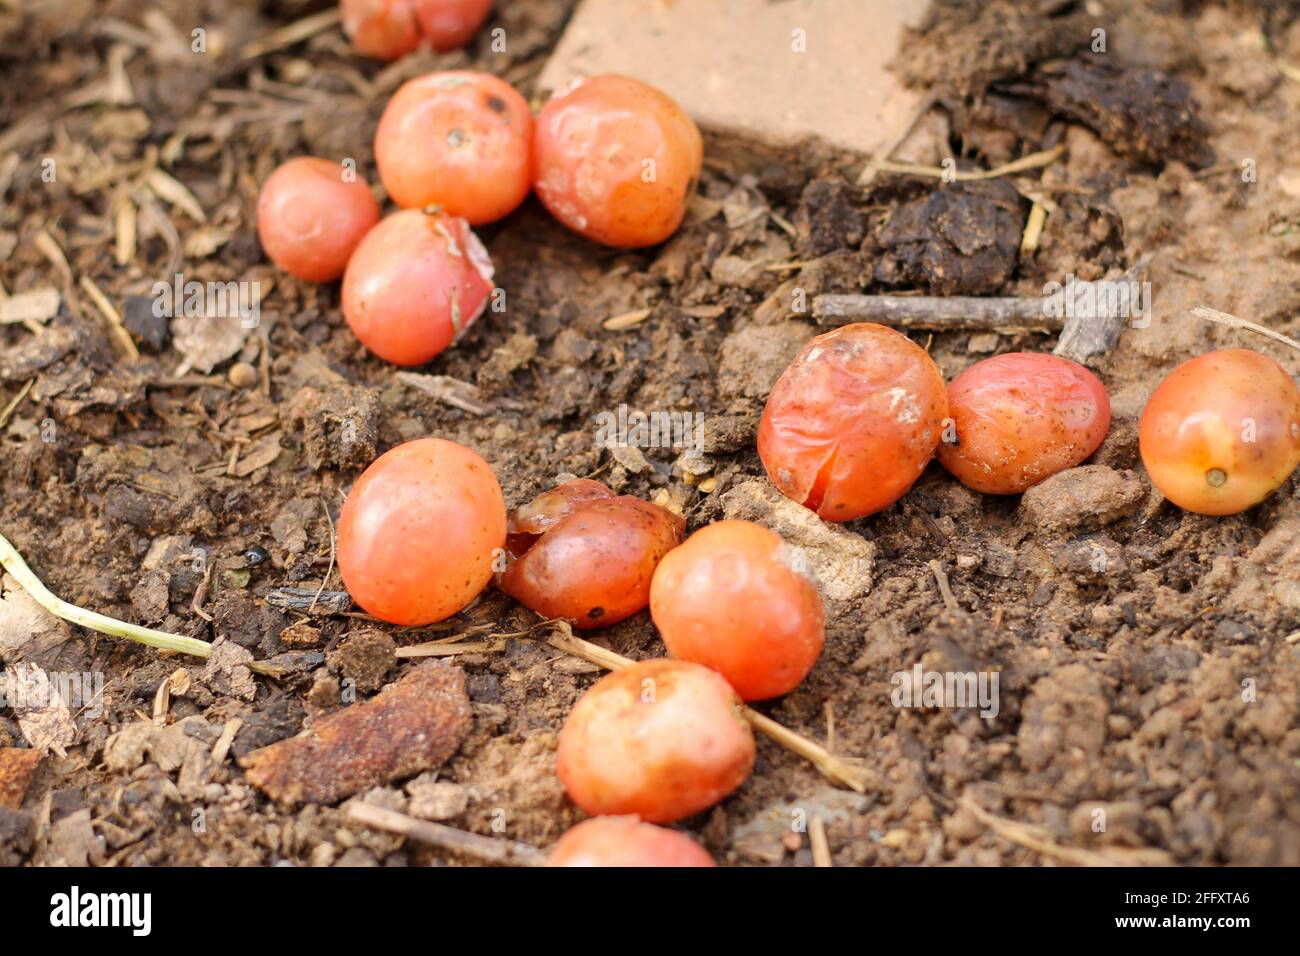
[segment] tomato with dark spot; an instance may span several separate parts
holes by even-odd
[[[351,256],[364,237],[379,220],[380,210],[367,184],[342,164],[315,157],[297,157],[279,166],[263,184],[257,203],[257,230],[263,250],[276,265],[298,278],[313,282],[330,282],[342,276]]]
[[[1139,423],[1140,452],[1151,481],[1173,503],[1183,509],[1207,515],[1231,515],[1246,510],[1272,494],[1300,464],[1300,393],[1291,375],[1272,358],[1250,349],[1229,349],[1210,352],[1177,366],[1158,386],[1145,407]]]
[[[1046,353],[1007,353],[974,363],[951,382],[947,389],[951,428],[945,432],[937,451],[938,461],[967,487],[986,494],[1017,494],[1061,471],[1076,466],[1093,454],[1107,435],[1111,418],[1109,399],[1104,385],[1092,372],[1077,363]]]
[[[348,324],[361,343],[381,358],[398,365],[418,365],[429,361],[453,343],[486,310],[492,290],[493,266],[485,248],[463,219],[442,213],[405,210],[386,217],[367,234],[350,259],[342,285],[342,311]]]
[[[715,862],[705,849],[684,833],[642,822],[636,816],[604,816],[586,820],[571,828],[552,845],[547,854],[546,863],[547,867],[715,867]]]
[[[647,607],[653,574],[662,557],[681,542],[685,520],[667,510],[632,496],[618,496],[599,482],[578,478],[550,490],[513,512],[508,527],[509,565],[499,579],[500,588],[537,613],[549,618],[562,618],[583,629],[608,626],[623,620]]]
[[[830,521],[848,521],[878,512],[899,499],[911,487],[933,457],[949,410],[942,375],[925,350],[897,331],[872,323],[849,324],[812,339],[782,374],[770,393],[759,427],[757,449],[765,468],[776,489]]]
[[[493,0],[341,0],[341,13],[344,30],[356,50],[364,55],[386,60],[395,60],[425,46],[441,53],[464,46],[470,42],[488,17]]]
[[[755,740],[736,693],[718,673],[691,662],[661,659],[641,661],[603,677],[578,700],[560,732],[556,759],[557,773],[569,796],[588,814],[634,814],[651,823],[670,823],[708,808],[736,789],[751,773],[755,758]]]
[[[352,487],[340,512],[336,561],[351,598],[366,612],[393,624],[421,626],[445,619],[469,605],[492,579],[494,565],[506,540],[506,510],[500,487],[489,465],[473,451],[449,440],[427,438],[400,444],[373,462]]]
[[[745,700],[759,700],[783,695],[799,684],[815,664],[824,644],[824,611],[815,587],[793,568],[797,556],[773,531],[748,521],[726,520],[705,526],[662,559],[651,583],[651,615],[671,656],[704,665],[719,672]]]
[[[701,135],[692,120],[671,97],[638,80],[615,74],[585,79],[577,87],[549,101],[538,114],[533,153],[536,192],[547,209],[569,229],[605,245],[623,248],[645,247],[664,241],[678,229],[701,173],[703,151]]]
[[[533,119],[526,100],[507,83],[491,74],[468,71],[448,71],[421,76],[402,85],[386,106],[375,136],[375,157],[380,176],[393,201],[406,209],[436,206],[475,225],[493,222],[509,214],[525,200],[531,187]]]

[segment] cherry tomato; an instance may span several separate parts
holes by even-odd
[[[654,575],[650,598],[651,614],[671,656],[716,669],[746,701],[770,698],[790,692],[807,674],[817,660],[824,642],[824,616],[820,597],[811,583],[789,566],[793,555],[778,535],[763,527],[746,521],[728,520],[705,526],[664,557]]]
[[[347,179],[342,164],[314,157],[299,157],[288,161],[277,168],[262,186],[257,203],[257,229],[263,249],[276,265],[298,278],[313,282],[330,282],[342,276],[352,253],[379,218],[379,207],[366,183],[360,179]]]
[[[924,350],[902,334],[875,323],[846,325],[811,340],[776,382],[763,412],[757,443],[760,457],[776,489],[830,521],[847,521],[878,512],[899,499],[914,483],[933,456],[948,409],[942,374]]]
[[[662,556],[681,542],[685,522],[680,516],[632,496],[618,496],[598,482],[580,479],[557,486],[514,513],[508,527],[508,544],[513,560],[498,581],[500,588],[537,613],[549,618],[563,618],[583,629],[608,626],[639,612],[648,605],[652,576]]]
[[[549,850],[546,865],[550,867],[715,867],[715,862],[699,844],[683,833],[641,822],[634,816],[614,817],[605,816],[585,820],[567,831]]]
[[[702,139],[694,123],[674,100],[651,86],[625,76],[607,75],[588,79],[569,92],[550,100],[538,115],[533,154],[536,192],[549,211],[571,230],[603,244],[623,248],[650,246],[669,238],[680,225],[702,169]]]
[[[353,486],[344,503],[338,524],[337,563],[350,596],[368,613],[398,625],[426,625],[450,617],[471,603],[492,578],[494,561],[505,542],[506,512],[501,490],[489,465],[475,452],[448,440],[429,438],[402,443],[373,462]]]
[[[1047,353],[1008,353],[976,362],[950,383],[947,394],[952,427],[937,448],[939,462],[970,489],[987,494],[1018,494],[1052,475],[1082,463],[1102,444],[1110,425],[1110,404],[1104,384],[1090,371],[1077,363]]]
[[[474,225],[492,222],[512,212],[526,197],[531,185],[531,148],[533,121],[528,104],[510,85],[490,74],[465,71],[433,73],[404,83],[391,99],[382,116],[375,138],[375,156],[381,179],[394,202],[403,207],[420,208],[436,205]]]
[[[440,213],[405,210],[386,217],[366,235],[349,262],[342,285],[342,309],[347,322],[360,341],[379,357],[398,365],[423,365],[453,343],[485,310],[492,288],[493,267],[488,253],[463,219]]]
[[[739,786],[751,773],[756,755],[753,734],[741,711],[741,700],[720,675],[700,665],[678,660],[645,660],[603,677],[576,703],[561,732],[557,749],[557,772],[570,797],[588,814],[634,814],[654,824],[680,820],[713,805]]]
[[[1152,482],[1171,502],[1186,510],[1208,515],[1234,515],[1262,501],[1287,479],[1300,462],[1300,394],[1291,375],[1273,359],[1252,350],[1232,349],[1210,352],[1179,365],[1160,383],[1146,405],[1139,423],[1140,453]]]
[[[426,44],[439,53],[456,49],[469,43],[487,18],[492,6],[491,0],[341,0],[341,10],[344,30],[356,50],[364,55],[386,60],[396,60]]]

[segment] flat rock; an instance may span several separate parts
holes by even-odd
[[[826,523],[813,512],[783,495],[765,481],[753,480],[737,485],[722,496],[722,506],[726,518],[752,521],[774,530],[792,549],[792,563],[812,581],[827,602],[850,602],[871,589],[877,547],[854,532]]]
[[[1052,476],[1025,492],[1020,507],[1021,512],[1040,532],[1057,533],[1107,525],[1134,512],[1146,495],[1146,484],[1132,471],[1118,471],[1102,465],[1086,465],[1064,471]]]
[[[874,154],[895,140],[913,118],[924,93],[906,88],[887,67],[896,55],[906,25],[916,25],[928,10],[928,0],[789,0],[711,0],[707,3],[667,3],[662,0],[584,0],[574,14],[539,82],[541,90],[563,90],[576,79],[606,73],[630,75],[662,89],[678,101],[710,137],[713,154],[725,153],[728,161],[756,166],[787,150],[795,161],[812,159],[813,149],[791,150],[797,145],[818,145],[839,153]]]

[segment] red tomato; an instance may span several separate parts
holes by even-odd
[[[756,748],[749,724],[741,713],[741,700],[721,676],[697,664],[674,660],[651,660],[637,663],[600,679],[576,704],[561,732],[557,750],[557,772],[570,797],[588,814],[634,814],[655,824],[676,821],[712,806],[740,785],[752,771]]]
[[[343,27],[356,50],[365,55],[386,60],[394,60],[414,51],[423,44],[439,52],[456,49],[469,43],[487,18],[492,6],[491,0],[341,0]]]
[[[1110,406],[1105,386],[1091,371],[1074,362],[1045,353],[1009,353],[978,361],[960,374],[948,387],[948,402],[953,428],[936,450],[939,461],[968,488],[990,494],[1018,494],[1052,475],[1082,463],[1102,444],[1110,425]]]
[[[455,341],[485,311],[492,288],[493,267],[488,253],[463,219],[439,213],[406,210],[390,215],[371,230],[356,249],[348,265],[342,287],[342,309],[347,322],[360,341],[379,357],[398,365],[418,365],[429,361]]]
[[[813,585],[789,566],[790,554],[780,537],[764,527],[746,521],[728,520],[705,526],[664,557],[654,575],[650,598],[651,614],[671,656],[704,665],[720,673],[744,700],[758,700],[783,695],[797,686],[815,664],[824,643],[824,616],[820,598]]]
[[[426,625],[452,616],[472,602],[492,578],[494,560],[505,542],[506,514],[503,496],[492,470],[478,454],[449,440],[427,438],[401,444],[371,463],[352,488],[339,515],[337,563],[349,594],[367,613],[398,625]]]
[[[383,114],[375,138],[375,157],[382,181],[394,202],[403,207],[420,208],[436,205],[474,225],[492,222],[509,214],[526,198],[531,185],[531,148],[533,120],[527,103],[510,85],[490,74],[465,71],[434,73],[406,82],[393,96]]]
[[[757,446],[766,471],[779,491],[831,521],[847,521],[878,512],[899,499],[914,483],[933,456],[948,409],[942,374],[924,350],[900,333],[875,323],[846,325],[812,339],[782,375],[771,392],[760,423]]]
[[[632,496],[618,496],[598,482],[580,479],[557,486],[514,513],[508,528],[510,552],[515,558],[499,580],[500,588],[543,617],[566,619],[579,628],[607,627],[640,611],[648,605],[652,576],[662,556],[681,542],[685,521],[676,514]]]
[[[536,192],[544,204],[565,226],[595,241],[615,247],[634,248],[660,243],[676,232],[700,176],[702,164],[702,141],[697,127],[675,101],[653,87],[625,76],[607,75],[586,80],[571,91],[548,102],[538,116],[533,154]]]
[[[1186,510],[1208,515],[1234,515],[1262,501],[1287,479],[1300,462],[1300,394],[1291,375],[1271,358],[1252,350],[1232,349],[1210,352],[1179,365],[1156,387],[1138,423],[1141,456],[1153,483],[1173,503]]]
[[[288,161],[277,168],[262,186],[257,205],[257,228],[262,247],[276,265],[298,278],[313,282],[329,282],[341,277],[356,246],[379,219],[379,207],[364,180],[346,177],[343,165],[319,158],[299,157]]]
[[[715,862],[701,846],[683,833],[641,822],[635,817],[607,817],[587,819],[567,831],[549,850],[546,865],[550,867],[715,867]]]

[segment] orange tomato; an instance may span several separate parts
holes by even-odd
[[[486,309],[492,288],[493,267],[488,253],[463,219],[439,213],[405,210],[386,217],[366,235],[349,261],[342,285],[342,309],[349,326],[363,344],[381,358],[398,365],[418,365],[429,361],[455,341]]]
[[[625,76],[605,75],[592,78],[547,103],[538,116],[533,151],[535,186],[539,198],[555,217],[573,231],[601,243],[620,248],[644,247],[661,242],[677,231],[702,169],[702,141],[697,127],[674,100],[649,85]]]
[[[395,204],[416,209],[434,205],[475,225],[493,222],[511,213],[526,197],[531,186],[531,150],[533,119],[527,103],[509,84],[490,74],[465,71],[434,73],[408,81],[398,89],[384,110],[375,138],[375,156],[381,179]]]
[[[431,437],[404,443],[384,454],[367,468],[347,495],[338,524],[337,563],[350,596],[365,612],[398,625],[426,625],[452,616],[472,602],[492,578],[494,561],[506,539],[506,513],[503,496],[492,470],[477,453],[451,441]]]
[[[1186,510],[1208,515],[1228,515],[1242,512],[1263,500],[1285,481],[1300,462],[1300,392],[1290,374],[1272,358],[1248,349],[1229,349],[1210,352],[1179,365],[1161,382],[1149,400],[1139,422],[1140,453],[1151,480],[1167,499]]]
[[[263,250],[276,265],[298,278],[313,282],[330,282],[340,277],[358,244],[379,219],[379,207],[364,180],[346,177],[342,164],[314,157],[299,157],[288,161],[277,168],[262,186],[257,203],[257,230]]]
[[[639,662],[602,678],[576,703],[561,732],[557,749],[557,772],[570,797],[588,814],[634,814],[652,823],[667,823],[687,817],[716,803],[739,786],[751,773],[756,755],[752,732],[741,712],[741,700],[721,676],[707,668],[686,661],[652,660]]]
[[[580,479],[557,486],[514,513],[508,527],[508,543],[513,560],[499,579],[499,587],[532,610],[548,618],[562,618],[583,629],[612,625],[644,609],[648,603],[652,576],[662,556],[681,542],[685,521],[676,514],[632,496],[618,496],[598,482]]]
[[[546,866],[551,867],[715,867],[715,861],[699,844],[683,833],[645,823],[632,816],[608,817],[587,819],[567,831],[548,851]]]
[[[1075,362],[1045,353],[1008,353],[976,362],[953,380],[947,390],[953,440],[942,440],[937,449],[938,460],[967,487],[986,494],[1018,494],[1052,475],[1082,463],[1102,444],[1110,425],[1110,406],[1106,389],[1096,375]]]
[[[671,656],[704,665],[720,673],[745,701],[777,697],[792,690],[810,672],[824,644],[824,615],[820,597],[811,583],[790,567],[790,553],[779,536],[764,527],[746,521],[728,520],[705,526],[664,557],[654,575],[650,597],[651,614]]]
[[[757,440],[758,452],[771,481],[782,493],[831,521],[847,521],[878,512],[899,499],[918,478],[934,454],[948,410],[942,374],[924,350],[900,333],[872,322],[845,325],[812,339],[774,385],[763,413]]]
[[[415,51],[423,44],[439,52],[456,49],[469,43],[487,18],[492,6],[491,0],[341,0],[341,12],[344,30],[358,52],[378,59],[393,60]]]

